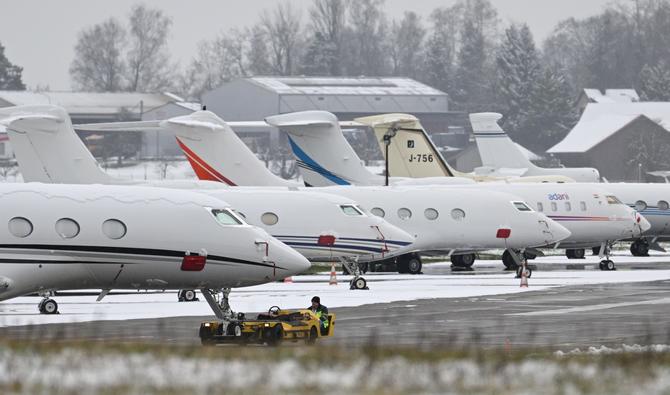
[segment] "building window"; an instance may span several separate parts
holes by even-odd
[[[80,232],[80,227],[77,222],[70,218],[63,218],[56,221],[55,229],[57,233],[61,238],[66,239],[70,239],[76,237]]]
[[[8,224],[9,231],[14,237],[24,238],[32,234],[33,230],[33,226],[31,222],[27,219],[22,217],[15,217],[10,220]]]
[[[116,240],[123,238],[127,232],[127,228],[125,224],[119,220],[113,219],[109,219],[104,222],[102,226],[102,230],[105,235],[111,239]]]

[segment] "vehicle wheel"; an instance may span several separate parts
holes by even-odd
[[[506,269],[512,270],[516,270],[518,266],[512,256],[508,250],[505,250],[502,255],[502,261]]]
[[[316,327],[312,327],[310,330],[310,332],[308,338],[306,339],[306,343],[309,345],[313,345],[315,344],[318,337],[318,331]]]
[[[421,274],[422,265],[421,258],[417,255],[416,255],[407,260],[407,272],[410,274]]]
[[[361,277],[360,277],[353,279],[351,283],[350,288],[354,290],[363,290],[367,288],[367,284],[365,279]]]
[[[58,305],[55,300],[49,299],[45,299],[40,303],[39,308],[41,313],[44,314],[58,314]]]
[[[516,270],[516,278],[521,278],[522,275],[523,267],[518,266]],[[532,274],[532,270],[530,268],[526,267],[526,276],[527,278],[531,278]]]
[[[270,333],[269,338],[270,336],[270,340],[269,344],[273,346],[277,346],[278,345],[282,342],[283,338],[283,328],[281,324],[277,324],[268,331]]]
[[[240,325],[236,323],[231,323],[227,326],[226,333],[229,336],[233,336],[240,337],[242,334],[242,329]]]
[[[600,253],[600,247],[592,247],[592,255],[594,256],[598,256]]]

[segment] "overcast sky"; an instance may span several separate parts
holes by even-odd
[[[68,69],[73,56],[73,50],[78,32],[83,28],[112,16],[125,20],[130,8],[138,0],[28,0],[12,1],[4,0],[0,15],[0,42],[6,47],[6,54],[11,62],[24,67],[23,78],[29,88],[48,85],[52,90],[71,90]],[[233,27],[247,26],[255,22],[259,13],[264,9],[273,7],[277,0],[248,0],[244,1],[216,0],[144,0],[145,4],[162,9],[173,18],[173,27],[170,39],[170,48],[173,58],[186,65],[194,55],[197,42]],[[544,39],[559,21],[570,17],[583,18],[599,13],[612,0],[492,0],[504,23],[515,22],[524,22],[528,23],[538,42]],[[386,0],[386,7],[389,18],[399,18],[405,10],[412,10],[426,18],[435,7],[453,5],[457,0]],[[312,0],[292,0],[303,12],[303,24],[308,19],[307,9]]]

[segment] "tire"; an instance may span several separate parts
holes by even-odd
[[[600,253],[600,247],[593,247],[592,250],[592,255],[594,256],[598,256]]]
[[[317,328],[313,326],[310,330],[308,337],[306,340],[306,344],[310,345],[314,345],[315,344],[317,339],[318,339],[318,330]]]
[[[397,257],[396,261],[397,269],[398,273],[403,274],[405,274],[409,273],[409,267],[408,263],[409,259],[406,255],[402,255],[402,256]]]
[[[186,302],[192,302],[197,300],[197,294],[195,290],[194,290],[188,289],[190,290],[183,290],[180,292],[181,294],[180,300],[182,300]]]
[[[410,274],[416,275],[417,274],[421,274],[422,267],[422,263],[420,257],[416,255],[411,257],[411,258],[407,260],[407,272]]]
[[[524,254],[525,259],[528,260],[532,260],[536,259],[537,255],[533,253],[525,251]]]
[[[473,265],[476,258],[475,254],[464,254],[460,255],[452,255],[451,257],[451,261],[454,266],[465,268],[469,268]]]
[[[505,267],[510,270],[515,270],[518,266],[512,256],[509,252],[506,249],[502,255],[502,261]]]
[[[649,245],[645,242],[640,240],[636,240],[631,244],[630,249],[632,255],[638,257],[649,256]]]
[[[352,280],[350,288],[352,289],[359,290],[363,290],[367,288],[367,284],[365,279],[361,277],[355,278],[357,279]]]
[[[43,314],[58,314],[58,305],[55,300],[49,299],[45,299],[40,305],[40,312]]]
[[[573,255],[573,259],[584,259],[585,257],[585,250],[583,249],[573,249],[572,251]]]
[[[607,271],[611,271],[615,270],[615,266],[614,262],[610,260],[606,260],[605,263],[605,267]]]

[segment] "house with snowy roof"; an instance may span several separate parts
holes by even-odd
[[[611,181],[622,181],[653,180],[647,177],[647,171],[670,170],[665,168],[663,150],[670,152],[670,102],[639,102],[624,99],[587,103],[579,121],[563,140],[548,150],[547,153],[558,156],[566,167],[596,167],[602,176]],[[644,160],[645,156],[652,160]]]
[[[597,89],[583,89],[578,99],[578,107],[581,114],[589,103],[626,103],[639,102],[640,98],[635,89],[606,89],[604,93]]]

